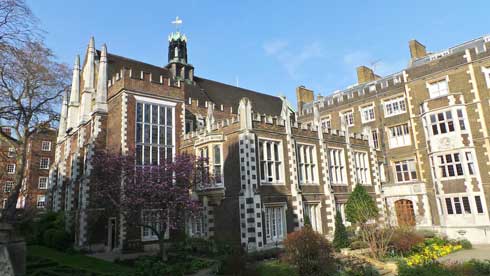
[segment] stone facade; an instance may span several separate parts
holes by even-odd
[[[490,221],[488,204],[490,197],[490,162],[489,119],[484,115],[489,113],[490,84],[490,37],[482,37],[436,53],[427,53],[425,46],[416,41],[410,41],[411,60],[409,66],[401,71],[385,77],[377,76],[366,67],[358,69],[359,83],[342,91],[337,91],[328,97],[321,97],[306,103],[298,99],[298,121],[313,125],[315,108],[319,110],[323,127],[345,129],[370,135],[377,152],[383,201],[387,207],[389,224],[407,224],[439,231],[453,238],[465,238],[475,243],[490,243]],[[311,95],[312,91],[299,86],[298,93]]]

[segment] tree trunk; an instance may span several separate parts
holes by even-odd
[[[165,246],[165,232],[162,233],[164,234],[159,235],[160,252],[159,250],[160,257],[163,262],[165,262],[169,259],[168,258]]]

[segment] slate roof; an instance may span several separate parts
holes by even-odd
[[[228,107],[233,106],[233,113],[237,113],[239,102],[241,98],[246,97],[252,101],[253,111],[274,116],[279,116],[282,108],[282,100],[278,97],[230,85],[199,77],[194,77],[195,85],[187,84],[185,86],[186,97],[190,97],[194,99],[199,99],[200,104],[206,101],[213,101],[218,107],[222,104]],[[138,61],[124,57],[108,53],[109,76],[113,76],[123,68],[131,68],[136,75],[141,71],[148,72],[155,76],[163,75],[166,79],[171,76],[171,72],[166,68]],[[100,55],[100,51],[97,51],[97,59]]]

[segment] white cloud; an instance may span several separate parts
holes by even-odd
[[[288,41],[278,40],[266,42],[263,44],[263,48],[266,54],[273,57],[284,67],[288,74],[292,79],[297,79],[300,77],[299,70],[304,64],[310,60],[323,57],[323,50],[321,45],[316,42],[303,46],[301,50],[295,51],[290,47]]]

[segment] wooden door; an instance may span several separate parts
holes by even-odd
[[[413,204],[411,200],[402,199],[395,202],[395,208],[397,217],[397,221],[399,226],[415,226],[415,216],[413,206]]]

